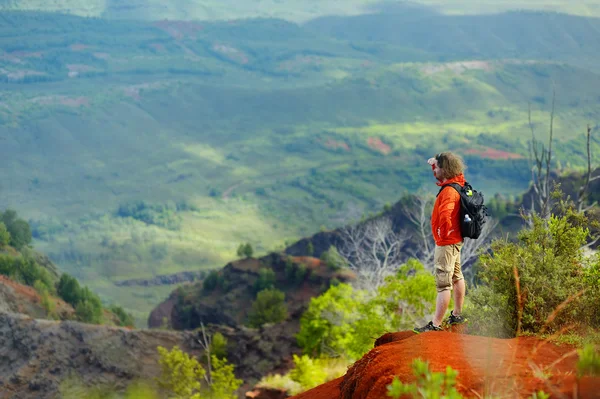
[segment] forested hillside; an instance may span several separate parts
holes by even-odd
[[[30,222],[36,246],[102,297],[124,304],[141,321],[174,287],[115,286],[115,282],[180,272],[215,269],[231,261],[240,242],[251,242],[260,255],[320,230],[337,228],[423,187],[436,190],[426,160],[434,153],[450,148],[464,156],[469,166],[468,179],[490,197],[499,192],[508,199],[526,191],[531,176],[528,165],[529,107],[533,126],[541,139],[548,133],[553,89],[557,90],[554,127],[557,167],[566,170],[584,167],[585,125],[597,126],[600,114],[600,28],[599,18],[542,12],[511,12],[493,15],[447,15],[419,7],[374,8],[369,15],[318,18],[301,24],[280,19],[265,18],[230,21],[144,21],[92,18],[37,12],[2,12],[0,16],[0,168],[0,208],[14,208]],[[77,14],[105,15],[77,11],[76,1],[68,9]],[[25,3],[4,1],[3,6],[18,8]],[[593,136],[592,151],[600,150],[598,135]]]

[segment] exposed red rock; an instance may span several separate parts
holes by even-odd
[[[577,351],[571,345],[560,345],[532,337],[522,337],[511,339],[500,339],[445,332],[417,334],[405,331],[386,335],[377,340],[377,346],[351,367],[345,376],[293,397],[295,399],[377,399],[386,398],[387,387],[397,375],[401,381],[411,383],[414,379],[411,367],[413,359],[419,358],[428,361],[433,371],[444,371],[448,365],[458,372],[457,389],[466,397],[481,397],[489,395],[514,398],[527,397],[541,389],[553,397],[573,397],[574,389],[578,390],[579,398],[600,398],[600,378],[585,377],[577,384],[575,374],[577,358]]]

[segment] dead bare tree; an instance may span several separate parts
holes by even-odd
[[[554,122],[556,91],[553,87],[552,109],[551,109],[549,138],[547,147],[541,142],[537,140],[534,127],[531,118],[531,105],[529,105],[528,116],[529,125],[532,136],[529,148],[530,152],[530,157],[533,189],[535,196],[531,202],[531,213],[527,219],[530,224],[532,223],[531,215],[535,212],[536,199],[539,207],[539,212],[542,219],[546,220],[550,219],[551,203],[550,172],[552,157],[553,127]]]
[[[589,210],[598,204],[595,202],[585,207],[585,201],[589,194],[589,187],[590,183],[596,180],[600,179],[600,175],[592,177],[592,165],[591,142],[591,137],[592,129],[588,123],[587,128],[587,171],[584,179],[584,184],[580,188],[578,194],[577,201],[576,205],[579,212],[585,212]]]
[[[488,217],[485,224],[483,225],[482,232],[477,240],[467,238],[464,240],[464,244],[461,250],[461,265],[470,265],[475,259],[479,257],[480,253],[489,249],[491,242],[490,238],[492,233],[498,224],[497,220]]]
[[[211,336],[206,334],[206,331],[203,323],[201,321],[201,329],[202,335],[200,339],[198,339],[198,343],[201,345],[205,352],[207,360],[207,367],[208,369],[204,376],[206,383],[211,387],[213,382],[212,379],[212,360],[211,356],[212,338]]]
[[[404,258],[401,252],[402,245],[408,239],[405,235],[393,232],[392,223],[390,217],[382,217],[359,224],[353,225],[340,230],[340,243],[338,249],[339,254],[345,259],[350,269],[357,273],[357,287],[373,292],[384,283],[385,278],[393,274],[403,262]]]
[[[403,206],[403,210],[408,219],[416,228],[418,237],[418,241],[416,246],[410,249],[411,255],[418,259],[428,270],[433,270],[433,260],[435,243],[431,231],[430,217],[434,200],[434,196],[422,190],[411,196],[409,203]]]

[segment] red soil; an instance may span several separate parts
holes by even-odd
[[[345,376],[295,396],[294,399],[379,399],[386,398],[387,387],[397,375],[402,382],[413,382],[414,378],[411,367],[413,359],[419,358],[428,361],[433,371],[444,371],[448,365],[458,372],[457,389],[466,397],[482,397],[487,396],[517,398],[526,397],[541,389],[555,398],[567,397],[571,398],[576,387],[575,375],[577,355],[573,347],[566,345],[559,346],[533,337],[523,337],[512,339],[498,339],[447,332],[417,334],[405,331],[386,335],[377,340],[376,347],[349,368]],[[578,393],[580,398],[600,398],[600,378],[586,377],[579,382]]]
[[[479,155],[480,157],[492,159],[520,159],[524,158],[522,155],[503,151],[494,149],[488,147],[482,150],[474,149],[469,149],[465,151],[466,154],[470,154]]]
[[[386,155],[390,153],[391,151],[391,147],[383,142],[379,138],[371,137],[368,140],[368,146]]]
[[[325,147],[333,149],[341,148],[347,151],[350,151],[350,148],[348,144],[344,142],[331,139],[326,139],[328,140],[324,143]]]

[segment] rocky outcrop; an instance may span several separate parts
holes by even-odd
[[[169,298],[151,312],[148,322],[149,327],[158,328],[166,324],[178,330],[199,328],[201,322],[205,324],[218,324],[234,327],[246,324],[247,318],[256,295],[254,285],[258,279],[260,270],[265,268],[273,270],[275,277],[275,287],[285,293],[285,299],[288,309],[288,320],[298,320],[312,297],[316,297],[328,289],[333,280],[344,282],[354,279],[354,275],[347,270],[341,271],[331,270],[318,259],[310,257],[293,257],[274,253],[259,259],[249,258],[231,262],[218,272],[219,283],[208,291],[199,283],[179,288],[172,293]]]
[[[34,319],[24,315],[0,312],[0,398],[29,399],[55,398],[60,385],[65,379],[74,377],[89,386],[107,386],[117,390],[125,389],[130,383],[140,379],[150,383],[160,374],[157,347],[162,346],[170,349],[175,345],[194,356],[202,356],[199,331],[132,330],[125,328],[92,325],[69,321],[63,322]],[[210,325],[206,327],[208,333],[221,332],[228,341],[227,358],[235,367],[235,375],[246,383],[240,390],[240,395],[258,382],[262,376],[272,373],[280,373],[289,369],[292,354],[299,352],[295,345],[294,332],[298,327],[288,323],[268,326],[261,329],[237,328]]]
[[[387,334],[377,341],[375,348],[349,368],[344,376],[298,395],[292,399],[378,399],[387,397],[387,387],[396,377],[406,384],[416,381],[411,367],[413,359],[420,358],[428,362],[432,371],[444,371],[448,365],[458,372],[456,389],[466,397],[530,397],[534,392],[544,391],[554,397],[573,397],[576,389],[580,398],[598,398],[597,388],[600,384],[600,377],[584,377],[577,383],[576,372],[577,353],[572,346],[555,344],[533,337],[522,337],[511,339],[499,339],[466,335],[444,331],[416,335],[411,332]]]
[[[114,283],[117,286],[124,286],[128,287],[133,286],[141,286],[146,287],[168,285],[172,285],[193,282],[202,279],[205,275],[207,271],[187,271],[166,275],[159,275],[152,278],[144,279],[133,279],[118,281]]]
[[[109,386],[115,389],[123,389],[134,380],[140,378],[151,382],[159,373],[157,346],[171,347],[175,345],[192,354],[200,355],[200,347],[193,333],[172,332],[153,330],[130,330],[122,328],[92,325],[68,321],[62,322],[33,319],[23,315],[8,313],[0,313],[0,383],[2,393],[0,397],[19,399],[34,398],[39,399],[56,397],[60,385],[63,380],[74,377],[91,386]]]

